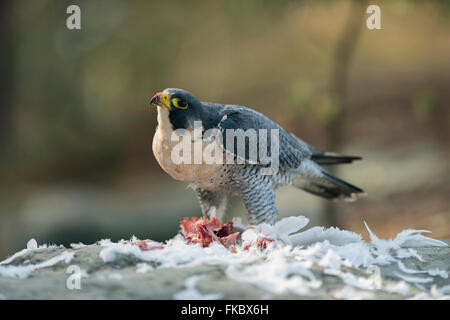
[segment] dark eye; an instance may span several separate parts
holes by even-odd
[[[173,98],[172,100],[172,104],[176,107],[182,109],[186,109],[188,106],[187,102],[180,98]]]

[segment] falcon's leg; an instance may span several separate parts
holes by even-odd
[[[195,188],[196,193],[199,201],[203,216],[209,218],[214,217],[218,219],[218,220],[222,222],[222,218],[225,212],[226,207],[227,203],[227,196],[218,192],[214,192],[199,188]]]
[[[243,185],[242,194],[245,206],[248,212],[248,220],[251,225],[259,224],[263,222],[271,224],[275,223],[278,211],[275,201],[275,193],[274,193],[272,181],[265,176],[256,176],[252,177]]]

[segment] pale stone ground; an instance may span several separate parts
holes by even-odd
[[[74,256],[68,264],[62,261],[53,266],[33,271],[29,277],[22,279],[0,276],[0,298],[5,299],[173,299],[175,294],[185,290],[185,280],[194,275],[204,275],[204,279],[197,282],[196,289],[202,294],[218,294],[224,299],[311,299],[311,297],[300,296],[291,293],[281,294],[273,294],[247,283],[240,283],[227,278],[223,269],[219,266],[205,266],[181,268],[167,268],[155,269],[142,273],[136,272],[138,263],[143,262],[130,255],[119,255],[113,262],[105,263],[99,256],[102,247],[96,245],[74,249],[70,249],[59,247],[36,249],[19,256],[8,264],[1,265],[29,265],[43,262],[66,251],[73,252]],[[419,254],[427,261],[425,264],[413,258],[403,260],[407,267],[419,270],[436,268],[450,272],[450,247],[424,247],[416,248]],[[315,265],[312,269],[315,276],[323,282],[322,286],[314,291],[315,299],[334,299],[333,292],[343,287],[343,282],[337,277],[324,274],[321,266]],[[69,290],[66,286],[66,281],[69,276],[66,272],[69,265],[77,265],[89,275],[81,279],[81,289]],[[398,269],[397,264],[381,267],[381,275],[384,283],[388,283],[395,278],[391,275]],[[405,299],[402,296],[381,291],[372,291],[375,299]],[[442,287],[450,284],[450,280],[434,276],[434,282],[422,285],[429,290],[434,285]],[[354,274],[368,276],[362,270],[354,268],[347,269]],[[420,293],[419,289],[412,287],[411,294]],[[146,263],[152,266],[152,261]]]

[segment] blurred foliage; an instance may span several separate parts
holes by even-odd
[[[431,114],[437,110],[438,106],[436,97],[432,90],[423,90],[416,94],[413,98],[413,102],[412,104],[415,115],[419,117],[427,117]]]

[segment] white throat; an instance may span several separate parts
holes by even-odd
[[[172,131],[173,129],[173,127],[170,122],[169,115],[169,110],[166,108],[164,108],[157,106],[157,120],[158,124],[162,130],[167,131],[167,130]]]

